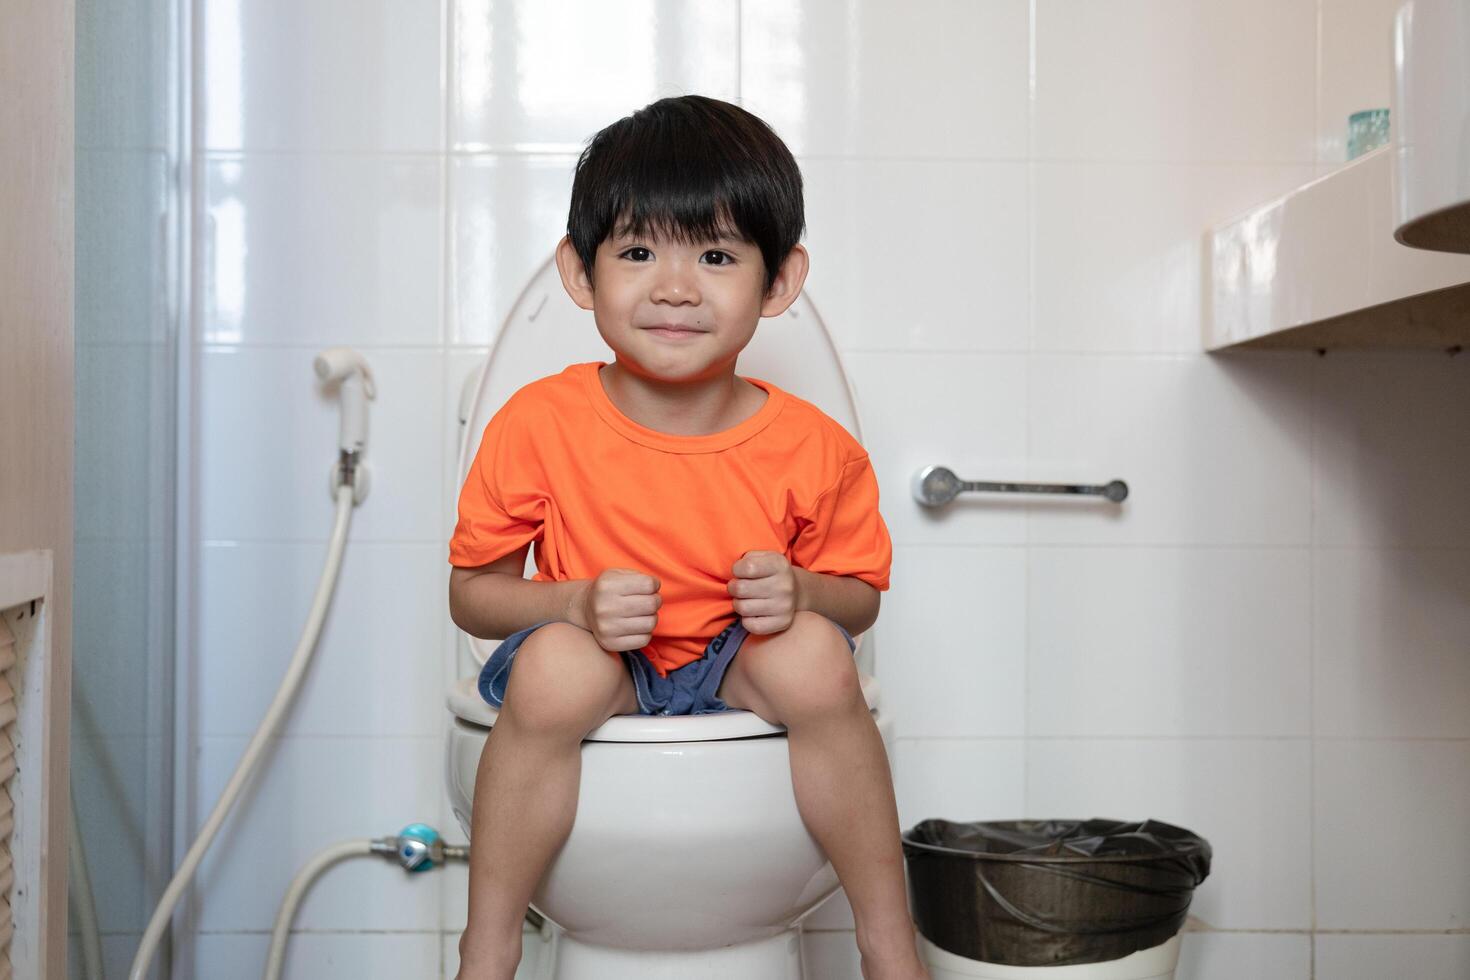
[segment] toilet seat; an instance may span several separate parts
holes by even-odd
[[[772,725],[749,710],[733,710],[701,715],[615,715],[585,737],[587,741],[637,743],[715,741],[785,734],[785,727]],[[493,727],[499,711],[484,701],[477,689],[477,677],[461,678],[451,687],[446,699],[449,709],[461,722],[480,727]],[[879,705],[881,688],[874,677],[860,672],[859,677],[865,701],[870,709],[876,711]]]

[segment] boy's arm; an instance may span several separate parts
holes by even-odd
[[[820,613],[841,624],[851,635],[856,636],[870,628],[878,617],[881,593],[868,583],[854,577],[814,572],[792,565],[797,583],[797,609],[806,609]]]
[[[534,581],[524,578],[525,561],[532,545],[528,544],[494,562],[474,568],[455,567],[450,571],[449,598],[451,619],[463,630],[475,637],[502,639],[526,627],[548,620],[566,621],[585,628],[579,597],[590,580],[571,580],[555,582]]]

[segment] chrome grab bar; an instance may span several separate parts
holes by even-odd
[[[1128,486],[1123,480],[1114,480],[1102,485],[967,481],[959,479],[953,471],[941,466],[930,465],[916,472],[912,480],[912,494],[919,503],[932,507],[942,505],[952,500],[961,492],[971,491],[994,492],[1067,494],[1101,496],[1114,503],[1123,501],[1128,495]]]

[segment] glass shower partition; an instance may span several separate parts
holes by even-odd
[[[74,821],[82,845],[71,861],[69,975],[84,980],[126,977],[146,921],[172,870],[174,815],[174,701],[179,308],[181,98],[179,60],[182,0],[76,0],[75,407],[75,555],[71,775]],[[153,975],[169,977],[165,955]]]

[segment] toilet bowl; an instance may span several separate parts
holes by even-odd
[[[748,710],[691,716],[615,715],[588,735],[582,745],[581,783],[573,828],[532,895],[531,905],[557,928],[551,969],[542,975],[559,980],[802,980],[800,921],[838,888],[836,873],[796,810],[786,733]],[[613,360],[590,316],[567,297],[551,260],[528,283],[461,401],[458,493],[489,418],[517,388],[578,361]],[[781,316],[763,320],[742,355],[736,373],[766,379],[815,404],[860,440],[855,402],[838,353],[809,300],[803,295]],[[477,765],[498,714],[476,691],[475,674],[499,642],[460,634],[459,675],[446,700],[454,716],[446,742],[446,785],[455,817],[469,834]],[[879,686],[871,675],[875,646],[871,632],[854,637],[863,694],[892,757],[892,722],[881,710]]]
[[[590,733],[583,745],[580,789],[573,828],[534,893],[531,905],[558,927],[556,980],[708,977],[735,980],[801,980],[799,920],[835,891],[839,883],[829,861],[804,826],[794,800],[786,732],[746,710],[695,716],[615,716]],[[480,698],[471,677],[453,686],[448,701],[456,717],[448,735],[446,776],[453,814],[468,833],[477,765],[497,712]],[[892,726],[878,707],[877,682],[865,674],[862,689],[886,743],[891,746]]]

